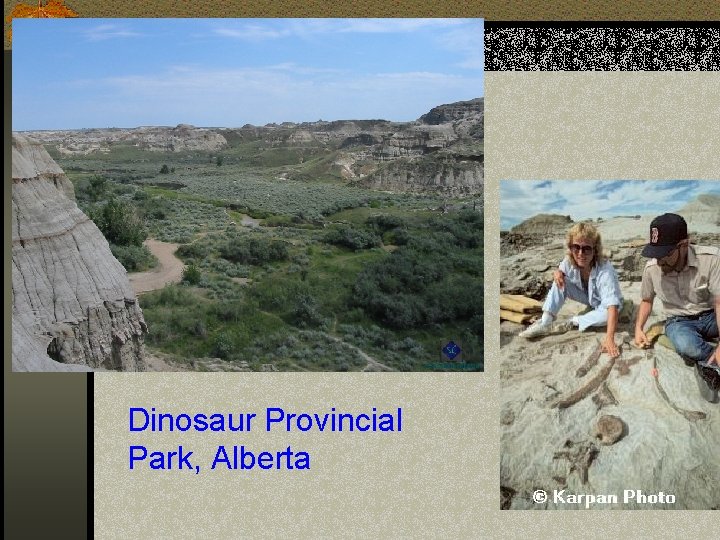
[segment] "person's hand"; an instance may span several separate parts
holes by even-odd
[[[720,344],[715,350],[714,354],[712,355],[708,361],[708,364],[712,364],[714,363],[718,366],[720,367]]]
[[[642,329],[636,328],[635,333],[635,338],[634,340],[636,345],[641,348],[645,348],[650,347],[651,343],[644,331]]]
[[[615,342],[613,337],[609,336],[606,336],[602,344],[602,351],[607,353],[611,358],[617,358],[620,354],[619,350]]]
[[[553,280],[556,285],[561,289],[564,289],[564,281],[565,275],[561,270],[557,269],[556,269],[553,274]]]

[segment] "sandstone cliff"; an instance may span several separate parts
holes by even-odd
[[[94,224],[75,204],[72,185],[41,145],[22,135],[13,135],[12,163],[12,267],[13,371],[86,371],[94,368],[133,371],[144,371],[143,336],[147,328],[124,269],[112,255],[107,242]]]
[[[434,158],[414,159],[409,158],[395,160],[378,169],[358,182],[366,187],[392,192],[435,193],[456,196],[471,195],[480,193],[483,185],[483,164],[475,161],[466,159],[456,156],[434,156]]]
[[[478,99],[435,107],[413,124],[386,137],[381,145],[376,145],[372,157],[379,163],[367,173],[367,167],[357,174],[359,184],[376,189],[406,192],[428,192],[451,196],[475,195],[482,193],[484,178],[483,128],[484,110],[484,99]]]

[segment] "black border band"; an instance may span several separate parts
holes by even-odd
[[[529,23],[497,23],[487,22],[485,28],[485,71],[720,71],[720,25],[711,23],[696,24],[682,23],[627,24],[607,23],[557,23],[551,26]]]

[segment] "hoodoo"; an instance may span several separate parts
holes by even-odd
[[[76,205],[72,185],[63,172],[41,145],[26,136],[14,134],[12,152],[12,371],[88,371],[96,368],[129,371],[144,371],[143,337],[147,330],[144,319],[123,267],[113,256],[106,240],[96,226]]]

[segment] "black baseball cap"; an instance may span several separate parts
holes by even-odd
[[[664,257],[672,251],[680,241],[688,238],[686,221],[681,216],[671,213],[667,213],[653,219],[650,225],[650,242],[646,244],[642,251],[642,256],[657,259]]]

